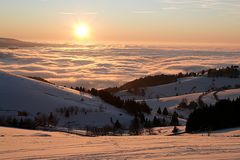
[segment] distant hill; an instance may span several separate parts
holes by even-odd
[[[16,39],[6,38],[0,38],[0,47],[16,48],[17,47],[33,47],[38,46],[42,46],[45,45],[40,43],[36,43],[21,41]]]

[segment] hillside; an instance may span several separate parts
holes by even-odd
[[[8,48],[17,47],[29,47],[42,46],[42,44],[29,42],[26,42],[14,39],[8,38],[0,38],[0,47],[10,47]]]
[[[199,98],[199,96],[202,96],[202,98],[201,98],[205,104],[210,105],[210,104],[214,104],[219,100],[226,99],[230,99],[232,100],[237,98],[240,97],[240,89],[228,89],[230,90],[217,91],[219,92],[213,91],[206,94],[198,93],[187,94],[179,96],[166,97],[162,98],[155,98],[151,99],[137,100],[138,101],[145,101],[152,109],[152,115],[157,115],[157,111],[160,106],[161,110],[162,110],[166,107],[172,114],[175,110],[182,118],[187,119],[189,114],[193,111],[192,109],[184,108],[185,109],[179,108],[178,109],[179,104],[184,100],[188,105],[191,101],[198,102]]]
[[[69,127],[77,127],[96,126],[98,127],[108,125],[112,125],[110,119],[112,118],[113,122],[119,120],[124,126],[128,126],[132,117],[122,110],[103,102],[102,100],[97,97],[93,96],[63,87],[50,84],[28,78],[20,76],[10,74],[0,71],[0,115],[4,116],[9,115],[17,115],[19,111],[23,111],[29,113],[28,117],[33,118],[38,114],[41,113],[48,115],[52,112],[57,115],[57,117],[59,120],[58,126]],[[63,115],[55,112],[65,107],[65,108],[72,107],[78,108],[78,113],[69,116],[69,119]]]
[[[0,74],[0,116],[14,115],[21,119],[19,112],[27,112],[29,118],[34,118],[40,113],[48,116],[51,112],[55,115],[59,121],[58,126],[64,127],[83,128],[90,126],[102,127],[108,125],[113,126],[113,124],[117,119],[126,128],[128,127],[133,117],[129,115],[123,110],[109,104],[105,102],[98,97],[85,93],[41,81],[39,79],[33,79],[6,73],[1,71]],[[197,77],[190,77],[178,79],[178,82],[157,86],[144,88],[145,96],[136,96],[124,90],[115,94],[122,99],[134,99],[138,102],[145,102],[151,109],[151,114],[144,114],[147,119],[153,120],[154,116],[165,119],[168,124],[171,120],[171,115],[176,111],[179,116],[179,123],[184,126],[189,115],[193,110],[189,108],[178,108],[179,104],[184,100],[188,105],[191,101],[198,102],[200,98],[205,104],[214,104],[221,99],[233,99],[240,96],[240,89],[230,89],[226,90],[226,88],[233,87],[240,84],[240,78],[210,78],[208,77],[201,76]],[[156,112],[160,107],[162,111],[166,107],[170,113],[170,115],[160,115]],[[223,90],[214,91],[210,91],[213,89],[221,88]],[[69,110],[70,115],[66,115],[66,110]],[[176,94],[180,94],[177,97]]]
[[[131,98],[138,99],[148,99],[166,97],[172,97],[172,96],[188,94],[195,93],[206,92],[212,90],[225,89],[229,88],[233,88],[240,85],[240,78],[230,78],[224,77],[212,78],[204,76],[199,76],[197,77],[193,77],[179,78],[176,82],[163,85],[154,86],[152,87],[148,87],[142,88],[144,93],[144,95],[135,95],[125,90],[118,92],[114,94],[119,96],[123,99],[133,99]]]

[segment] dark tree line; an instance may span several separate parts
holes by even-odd
[[[38,112],[34,118],[29,118],[26,116],[16,116],[18,117],[12,116],[1,116],[0,119],[0,126],[14,127],[18,128],[31,129],[35,129],[36,127],[43,126],[41,127],[50,126],[56,126],[58,122],[58,120],[55,115],[51,112],[48,116],[44,114]],[[18,113],[20,113],[19,111]]]
[[[141,88],[144,87],[160,85],[169,83],[176,82],[177,80],[177,76],[173,75],[166,75],[162,74],[162,75],[151,76],[147,76],[143,78],[137,79],[133,81],[129,82],[125,84],[120,87],[122,89]]]
[[[38,114],[34,117],[34,121],[36,125],[37,126],[43,126],[41,127],[50,126],[56,126],[58,122],[58,119],[51,111],[49,115],[48,115],[41,113],[36,113]]]
[[[8,117],[0,117],[0,126],[13,127],[19,128],[30,129],[35,129],[36,127],[35,121],[29,118],[25,118],[17,119],[16,117],[10,116],[6,116]]]
[[[71,89],[74,89],[78,91],[84,92],[88,91],[83,87],[82,86],[78,87],[74,87],[76,88],[71,87]]]
[[[209,69],[208,72],[208,77],[227,77],[234,78],[238,78],[240,74],[239,67],[237,66],[233,66],[224,68],[216,69]]]
[[[127,100],[125,101],[120,99],[120,97],[115,96],[108,92],[103,90],[99,90],[99,91],[95,89],[91,89],[90,92],[91,94],[95,96],[99,96],[101,99],[107,103],[108,103],[122,109],[126,110],[128,113],[133,115],[144,112],[145,113],[150,114],[151,110],[149,106],[144,102],[137,102],[133,100]]]
[[[68,107],[64,107],[58,108],[57,107],[56,112],[62,115],[67,118],[68,118],[72,115],[78,115],[79,112],[81,112],[83,111],[78,108],[80,107],[75,106],[72,106]],[[86,112],[85,110],[84,112]]]
[[[55,84],[53,83],[52,83],[40,77],[36,77],[28,76],[28,78],[29,78],[43,82],[51,84]]]
[[[202,107],[198,109],[191,113],[187,121],[186,128],[186,132],[190,132],[207,131],[222,129],[240,126],[240,117],[239,119],[240,111],[240,98],[237,99],[232,101],[230,100],[221,100],[214,105],[212,106],[208,106]]]
[[[113,126],[107,125],[103,127],[100,128],[96,127],[92,127],[86,126],[86,135],[89,136],[99,136],[114,135],[122,135],[124,130],[123,126],[122,125],[119,120],[116,120],[114,124],[113,122]]]
[[[75,90],[92,94],[92,95],[100,97],[105,102],[117,107],[125,110],[130,114],[134,115],[142,112],[150,114],[151,110],[149,106],[144,102],[137,102],[134,100],[127,100],[125,101],[120,98],[120,97],[112,95],[111,93],[105,90],[98,90],[94,88],[90,89],[92,90],[87,90],[83,87],[76,87]],[[74,89],[73,87],[70,88]]]

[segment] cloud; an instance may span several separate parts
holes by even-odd
[[[84,12],[81,14],[88,15],[96,15],[100,13],[96,12]]]
[[[165,10],[177,10],[179,8],[175,7],[166,7],[161,9]]]
[[[167,8],[170,7],[170,8],[173,7],[184,9],[219,9],[225,9],[227,8],[232,9],[234,7],[238,6],[240,3],[240,1],[238,0],[180,0],[182,1],[176,0],[155,0],[162,4]]]
[[[154,11],[148,10],[135,10],[137,11],[132,11],[132,13],[137,14],[150,14],[154,13]]]
[[[66,15],[75,15],[77,13],[71,12],[58,12],[59,14]]]
[[[72,86],[83,85],[87,87],[96,87],[101,88],[115,86],[134,79],[151,74],[187,72],[192,71],[199,71],[207,68],[232,65],[240,65],[240,49],[230,50],[232,49],[215,49],[211,45],[211,50],[207,48],[198,48],[190,46],[178,47],[160,46],[154,47],[148,46],[110,45],[106,46],[102,45],[93,45],[88,47],[88,49],[84,46],[76,48],[47,48],[21,49],[14,50],[6,49],[0,49],[0,69],[6,71],[22,75],[33,76],[39,76],[53,82],[58,84]]]

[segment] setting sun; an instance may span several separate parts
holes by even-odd
[[[89,30],[88,26],[84,25],[79,25],[75,27],[75,34],[77,37],[84,38],[88,36],[89,34]]]

